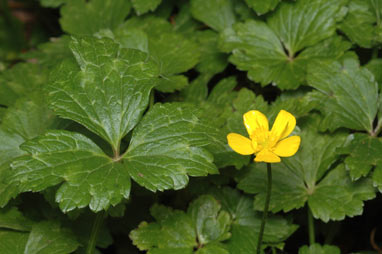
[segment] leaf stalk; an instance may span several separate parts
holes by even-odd
[[[267,191],[265,203],[264,207],[262,220],[260,229],[257,247],[257,254],[260,254],[264,231],[267,218],[270,200],[272,187],[272,177],[271,164],[269,163],[267,163],[267,179],[268,177],[267,184]]]
[[[86,254],[94,254],[97,240],[98,238],[99,232],[104,220],[105,215],[105,211],[100,211],[102,212],[97,213],[92,228],[88,244],[86,251]]]
[[[312,245],[315,243],[315,234],[314,219],[311,210],[308,205],[307,209],[308,217],[308,223],[309,239],[309,244]]]

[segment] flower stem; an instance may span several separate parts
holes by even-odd
[[[309,207],[309,206],[307,207],[308,213],[308,223],[309,239],[309,244],[312,245],[315,243],[315,234],[314,219],[311,211]]]
[[[267,185],[267,193],[264,207],[263,216],[260,229],[257,247],[257,254],[260,254],[261,246],[263,238],[264,231],[267,218],[270,200],[271,195],[272,183],[272,177],[271,164],[269,163],[267,163],[267,174],[268,178]]]
[[[105,211],[100,211],[102,212],[97,213],[94,222],[90,236],[88,244],[86,251],[86,254],[94,254],[97,240],[100,229],[103,223],[103,222],[105,215]]]

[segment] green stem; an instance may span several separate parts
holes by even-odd
[[[154,104],[155,100],[155,93],[154,88],[152,91],[151,89],[149,100],[149,110],[151,109]]]
[[[268,178],[267,185],[267,193],[264,207],[263,216],[260,229],[258,241],[257,250],[257,254],[260,254],[263,237],[265,226],[267,218],[270,200],[271,195],[272,183],[272,177],[271,164],[269,163],[267,163],[267,174]]]
[[[375,47],[372,52],[372,59],[377,59],[378,57],[378,50],[380,50],[376,47]]]
[[[88,244],[86,251],[86,254],[94,254],[97,240],[100,229],[103,223],[103,222],[105,215],[105,211],[102,211],[98,213],[97,212],[96,216],[92,229]]]
[[[272,247],[272,254],[276,254],[277,252],[275,247]]]
[[[310,245],[313,245],[315,242],[315,234],[314,219],[311,211],[309,207],[309,206],[307,207],[308,213],[308,223],[309,237],[309,241]]]

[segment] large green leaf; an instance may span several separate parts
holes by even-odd
[[[344,3],[344,1],[331,0],[300,0],[295,3],[291,2],[285,2],[281,3],[279,8],[268,18],[266,22],[253,20],[249,20],[244,23],[238,23],[234,24],[232,29],[227,29],[222,33],[220,46],[222,50],[233,53],[229,59],[234,64],[241,70],[248,71],[248,78],[264,85],[271,83],[275,84],[282,89],[295,89],[306,81],[306,65],[321,59],[337,59],[350,47],[350,43],[343,41],[341,37],[334,36],[336,27],[336,22],[335,15]]]
[[[90,35],[95,33],[102,29],[107,29],[105,28],[113,29],[123,22],[123,21],[129,13],[131,9],[131,5],[129,1],[123,0],[92,0],[88,1],[84,0],[66,0],[66,4],[61,9],[61,14],[60,23],[64,31],[71,34],[82,35]]]
[[[194,18],[206,24],[213,29],[217,31],[222,31],[226,28],[231,27],[235,23],[236,19],[234,11],[233,4],[230,0],[211,0],[207,1],[201,0],[191,0],[191,12]]]
[[[189,207],[187,213],[160,205],[154,205],[151,209],[151,214],[157,221],[152,223],[142,222],[139,227],[130,233],[130,237],[135,245],[141,250],[149,250],[148,253],[153,254],[176,253],[185,253],[190,254],[194,253],[203,254],[228,253],[225,249],[224,245],[218,243],[230,237],[228,231],[230,228],[230,217],[228,213],[221,210],[221,206],[212,196],[204,195],[193,201]]]
[[[188,182],[188,175],[193,176],[203,176],[214,173],[218,173],[216,167],[213,163],[213,156],[204,147],[214,142],[216,138],[215,129],[206,121],[202,121],[197,117],[198,110],[191,105],[175,104],[156,104],[144,117],[134,131],[131,140],[128,150],[123,156],[125,166],[129,169],[129,173],[136,182],[148,189],[152,191],[170,189],[180,189],[185,187]]]
[[[56,196],[56,201],[60,203],[60,208],[65,212],[72,210],[77,207],[81,208],[89,205],[90,209],[97,211],[108,208],[111,205],[116,205],[124,198],[128,198],[130,193],[130,178],[122,163],[116,162],[111,158],[107,157],[100,148],[89,139],[82,135],[64,131],[51,131],[39,137],[23,144],[21,148],[29,154],[16,159],[11,163],[12,171],[8,181],[12,184],[17,186],[19,192],[32,191],[40,191],[63,182],[57,191]]]
[[[325,117],[322,124],[323,128],[334,130],[340,127],[344,127],[356,130],[364,130],[373,133],[373,123],[377,114],[378,106],[378,86],[372,74],[366,68],[360,68],[356,60],[347,58],[343,63],[337,62],[323,62],[309,66],[308,84],[320,91],[311,97],[318,102],[318,109],[323,113]]]
[[[109,39],[97,39],[89,37],[73,38],[70,46],[78,62],[66,61],[59,65],[51,76],[52,80],[48,87],[50,103],[57,114],[63,117],[77,121],[109,142],[117,153],[121,139],[137,124],[148,104],[150,91],[155,86],[158,70],[156,66],[145,53],[134,49],[124,49]]]
[[[335,246],[325,245],[322,246],[318,244],[314,244],[309,246],[304,246],[300,248],[298,254],[339,254],[341,253],[339,248]]]
[[[382,43],[382,2],[379,0],[353,0],[349,1],[348,12],[345,18],[339,27],[349,38],[351,40],[362,47],[369,48],[373,47],[374,45]]]
[[[372,178],[375,186],[377,186],[380,191],[382,191],[382,159],[380,155],[380,151],[382,150],[382,139],[359,133],[356,133],[350,136],[350,141],[348,145],[338,151],[340,154],[344,154],[348,155],[345,159],[346,168],[350,171],[350,175],[354,181],[355,180],[368,175],[374,166],[374,170],[372,174]]]
[[[282,163],[272,165],[273,182],[272,195],[270,206],[271,211],[276,212],[283,210],[285,212],[303,207],[307,201],[314,217],[322,220],[326,222],[330,220],[341,220],[346,216],[353,216],[362,214],[363,201],[375,197],[374,189],[369,180],[364,180],[353,183],[347,173],[343,164],[340,164],[333,169],[331,169],[339,157],[335,152],[336,148],[343,146],[345,135],[341,134],[334,134],[330,135],[317,133],[314,126],[319,123],[313,123],[304,128],[300,135],[302,140],[301,146],[297,154],[290,158],[285,158]],[[239,182],[238,187],[246,192],[256,194],[254,206],[258,210],[263,210],[267,185],[267,176],[265,164],[252,164],[249,168],[247,173],[243,176]]]
[[[131,0],[132,4],[138,15],[141,15],[146,13],[150,11],[154,11],[158,6],[161,2],[163,0]]]

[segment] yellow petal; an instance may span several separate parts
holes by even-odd
[[[278,156],[267,149],[263,149],[263,150],[259,152],[256,156],[254,160],[256,162],[263,162],[272,163],[276,163],[281,161],[279,157]]]
[[[235,133],[231,133],[227,135],[228,145],[236,152],[243,155],[249,155],[254,153],[254,150],[252,146],[252,141],[249,139],[241,135]]]
[[[297,151],[300,145],[301,139],[299,136],[292,136],[280,141],[279,141],[275,147],[275,149],[273,152],[277,155],[282,157],[286,157],[293,156]]]
[[[286,137],[291,134],[294,129],[296,125],[296,118],[290,113],[284,110],[281,110],[278,114],[274,123],[270,134],[278,140],[280,140]]]
[[[255,110],[251,110],[243,115],[244,124],[250,137],[252,137],[252,135],[255,131],[257,129],[260,131],[269,131],[269,127],[267,117],[259,111]]]

